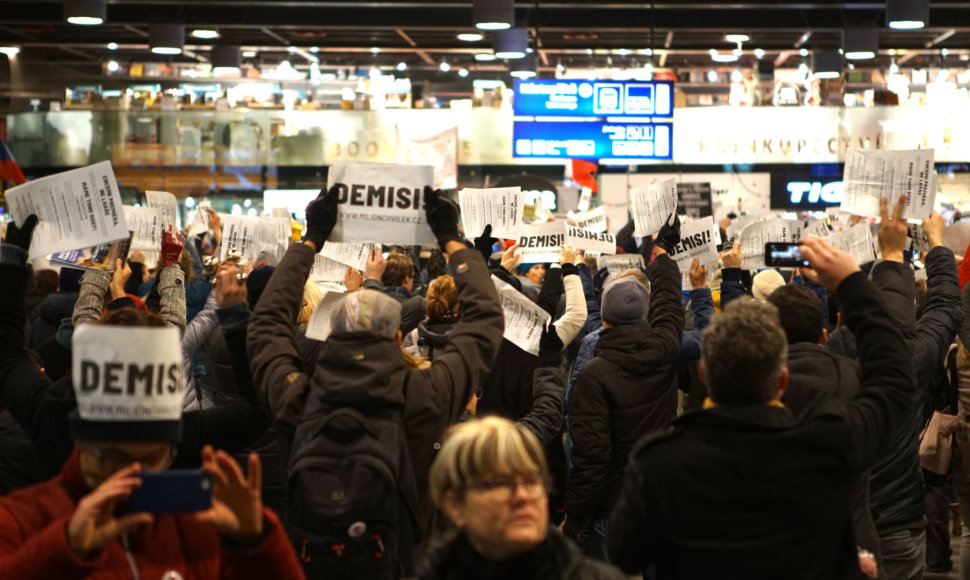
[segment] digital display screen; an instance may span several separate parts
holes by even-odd
[[[513,109],[516,116],[597,117],[673,117],[673,83],[666,81],[600,81],[539,79],[535,80],[516,80],[514,87]]]
[[[513,156],[532,158],[581,158],[604,159],[671,159],[673,146],[672,123],[617,123],[595,122],[529,122],[515,121],[513,129]]]

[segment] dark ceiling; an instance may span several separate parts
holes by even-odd
[[[490,51],[491,37],[472,43],[457,40],[457,32],[473,32],[470,1],[430,0],[337,1],[323,0],[107,0],[107,23],[91,28],[64,23],[60,0],[0,0],[0,45],[19,45],[24,88],[45,79],[46,84],[91,81],[102,78],[102,64],[110,59],[121,62],[166,60],[147,51],[147,32],[149,24],[172,22],[186,24],[186,51],[176,62],[206,61],[213,41],[235,44],[257,51],[253,61],[278,61],[295,51],[294,65],[305,64],[311,48],[324,66],[393,66],[405,61],[414,75],[434,74],[441,60],[497,76],[505,67],[500,63],[475,63],[473,53]],[[710,48],[729,52],[736,46],[723,39],[726,33],[749,33],[741,64],[749,66],[754,62],[753,48],[765,50],[764,58],[780,63],[799,58],[798,49],[838,49],[843,27],[880,26],[880,59],[873,66],[888,66],[892,48],[898,61],[909,66],[940,66],[942,49],[946,49],[948,66],[965,66],[970,50],[970,0],[933,0],[929,27],[918,31],[896,31],[885,28],[884,2],[872,1],[670,0],[659,2],[557,0],[515,2],[518,24],[530,27],[541,58],[539,67],[551,71],[556,64],[573,67],[644,64],[648,48],[655,49],[654,64],[669,67],[711,67]],[[215,28],[222,35],[218,41],[193,39],[189,34],[193,28]],[[119,45],[116,50],[108,50],[109,41]]]

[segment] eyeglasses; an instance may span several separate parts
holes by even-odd
[[[508,502],[514,497],[517,490],[520,485],[524,488],[528,496],[532,499],[538,499],[549,492],[550,482],[548,478],[540,475],[532,475],[530,476],[522,476],[492,477],[470,485],[467,489],[485,496],[491,500],[499,502]]]

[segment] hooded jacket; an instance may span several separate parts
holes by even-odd
[[[402,341],[402,347],[410,354],[414,356],[423,356],[433,359],[437,353],[447,342],[449,333],[454,327],[457,321],[456,317],[435,323],[431,323],[428,319],[422,320],[414,330],[406,335]]]
[[[394,339],[360,332],[333,335],[324,342],[312,379],[302,372],[292,323],[300,306],[303,287],[314,261],[315,252],[305,244],[294,244],[289,249],[264,291],[274,300],[260,300],[250,321],[247,343],[255,384],[268,405],[288,461],[296,428],[301,421],[309,397],[317,397],[330,406],[400,408],[418,490],[425,493],[430,464],[446,428],[458,420],[472,394],[483,382],[492,365],[503,330],[503,316],[497,294],[480,254],[474,250],[463,250],[450,255],[450,271],[456,282],[462,315],[449,336],[448,342],[427,369],[406,368],[399,346]]]
[[[194,514],[157,514],[152,523],[110,543],[92,558],[82,559],[70,549],[67,539],[67,526],[79,500],[92,491],[81,476],[78,452],[74,452],[59,475],[53,479],[0,498],[0,578],[71,578],[91,580],[114,580],[120,578],[167,578],[170,571],[185,580],[231,579],[235,580],[292,579],[305,578],[300,565],[276,516],[264,508],[264,534],[258,545],[249,549],[231,549],[220,537],[214,526],[196,521]]]
[[[681,284],[678,266],[669,256],[659,255],[652,268],[650,304],[647,322],[616,326],[603,330],[594,352],[596,357],[586,365],[577,377],[569,411],[573,466],[566,495],[566,512],[569,519],[580,525],[595,517],[606,517],[615,503],[630,452],[637,440],[653,429],[664,427],[674,419],[677,405],[677,364],[684,322],[681,304]]]
[[[39,307],[37,317],[34,321],[28,346],[35,350],[46,339],[55,335],[63,319],[71,317],[78,297],[78,293],[55,292],[46,297]]]

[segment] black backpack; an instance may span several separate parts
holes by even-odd
[[[364,414],[354,408],[342,407],[312,413],[305,416],[295,433],[296,446],[289,465],[286,487],[287,525],[290,536],[309,579],[395,579],[411,573],[413,563],[411,554],[420,538],[418,494],[399,410],[386,410]]]

